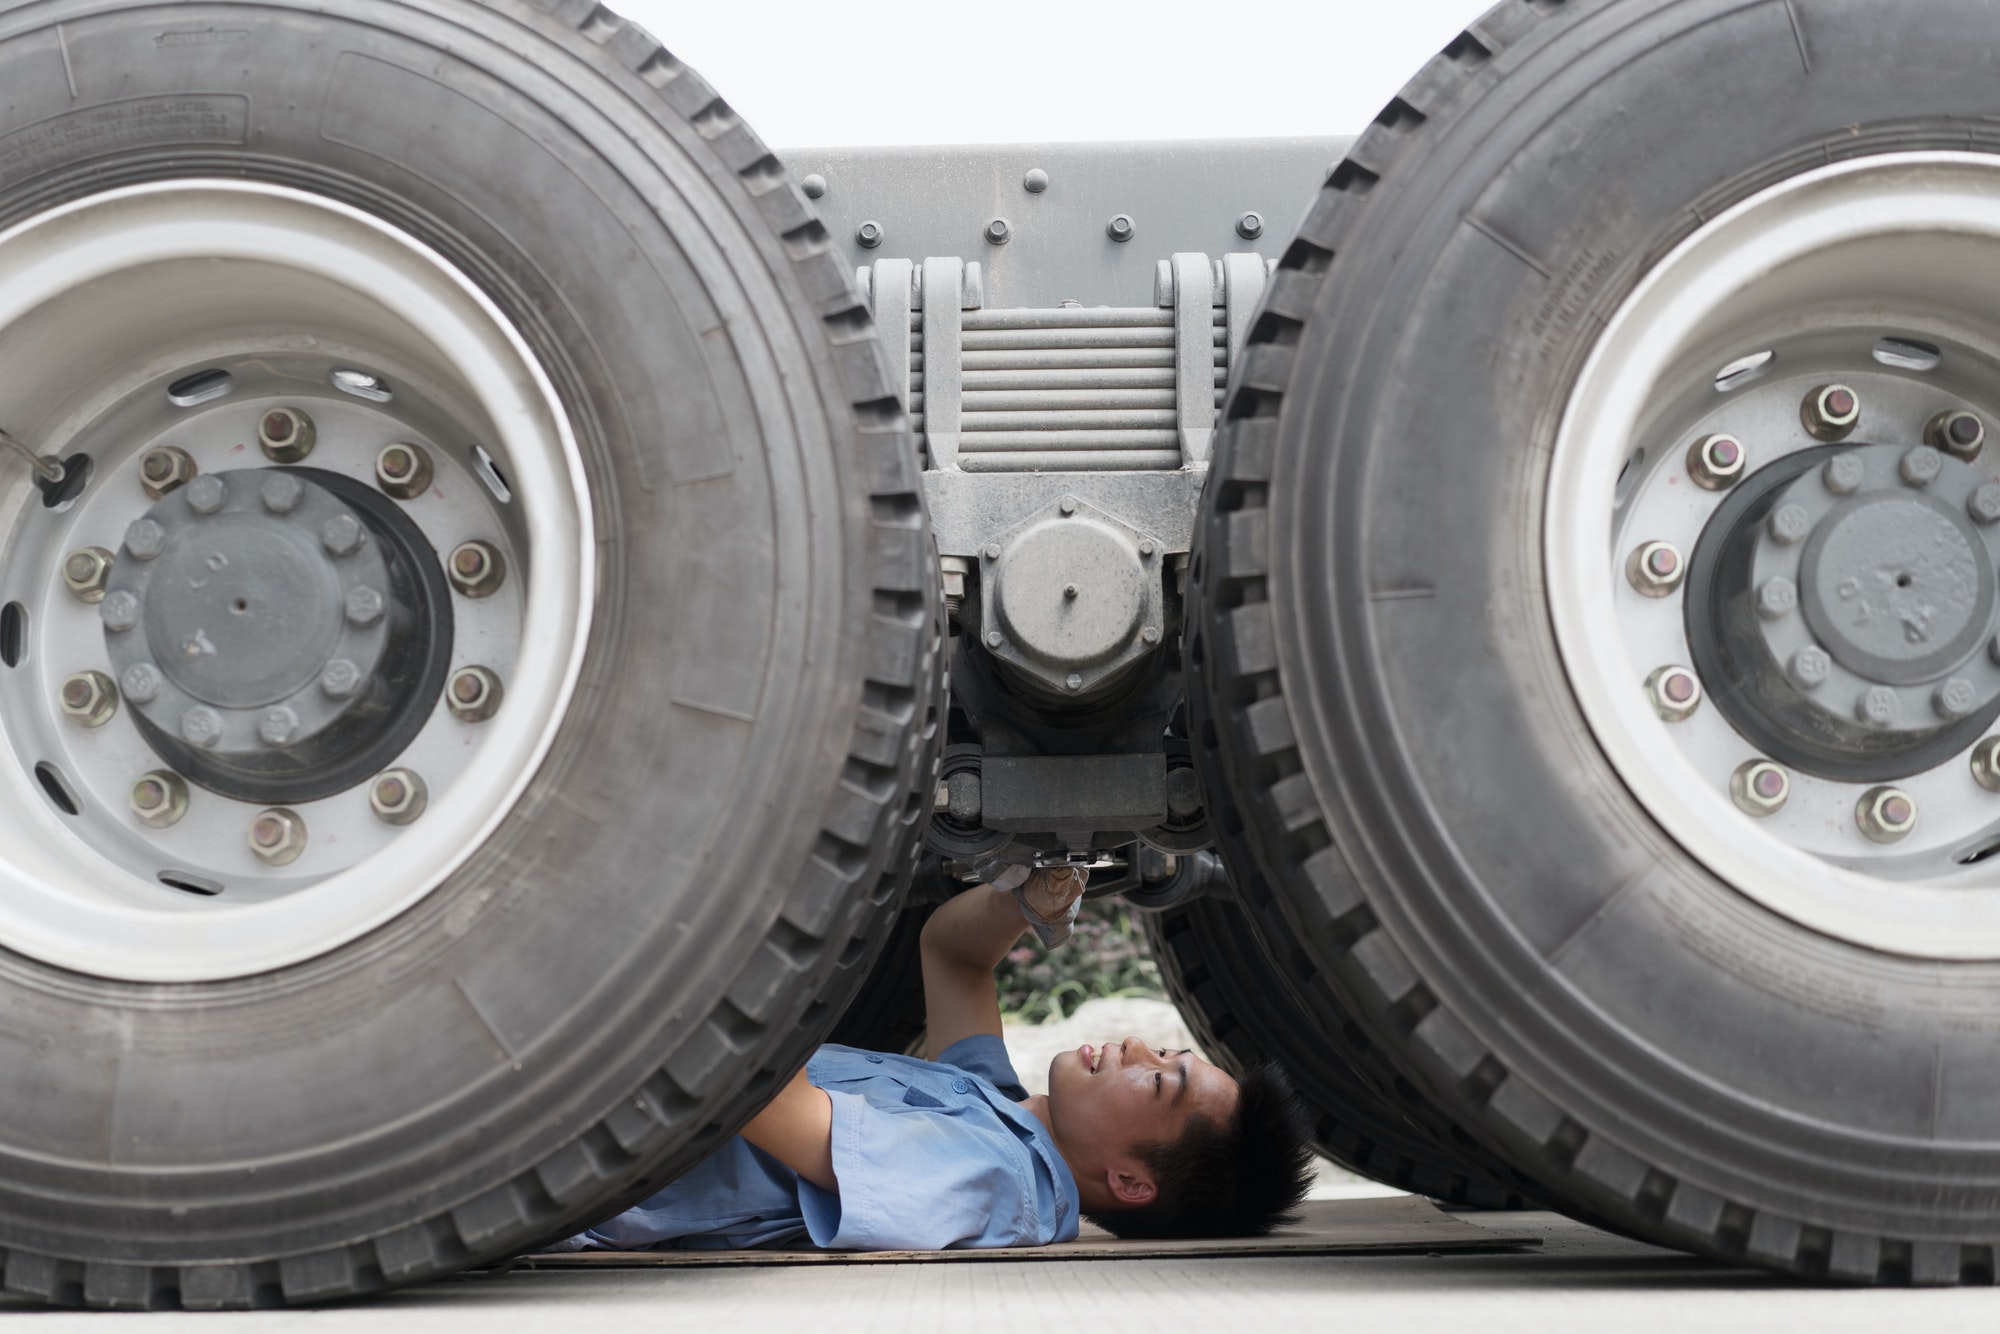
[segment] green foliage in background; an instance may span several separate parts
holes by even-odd
[[[1157,966],[1151,958],[1143,932],[1130,909],[1120,899],[1085,901],[1069,942],[1054,951],[1045,951],[1031,936],[1009,953],[996,971],[1003,1013],[1009,1021],[1039,1023],[1067,1017],[1085,1001],[1098,998],[1135,996],[1162,999],[1166,998]]]

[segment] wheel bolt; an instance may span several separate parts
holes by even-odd
[[[59,702],[62,713],[69,722],[84,728],[96,728],[108,721],[116,712],[118,701],[115,685],[107,674],[96,671],[86,671],[68,676],[59,687]]]
[[[429,453],[420,446],[408,443],[394,443],[383,449],[378,456],[375,467],[375,474],[378,487],[393,498],[408,501],[424,493],[432,484],[434,469]]]
[[[164,828],[178,823],[186,813],[189,803],[188,789],[183,779],[173,771],[160,770],[147,773],[133,783],[129,796],[129,809],[141,823],[154,828]]]
[[[322,542],[326,549],[336,557],[349,555],[360,546],[364,536],[361,522],[352,513],[340,513],[324,521],[321,530]]]
[[[260,489],[263,503],[272,513],[282,515],[292,513],[302,501],[304,494],[303,484],[297,477],[288,473],[272,472],[264,478]]]
[[[166,538],[165,530],[156,522],[142,517],[129,525],[124,538],[125,548],[138,560],[151,560],[159,556],[164,549]]]
[[[141,606],[136,595],[126,590],[120,590],[107,595],[99,604],[100,618],[107,630],[117,633],[129,632],[137,626],[141,613]]]
[[[1752,760],[1738,767],[1733,774],[1730,783],[1731,796],[1737,806],[1752,817],[1764,818],[1776,813],[1786,804],[1789,796],[1789,777],[1785,770],[1766,760]]]
[[[1680,666],[1666,666],[1658,669],[1647,679],[1646,688],[1655,709],[1664,720],[1672,722],[1683,721],[1696,712],[1701,702],[1702,692],[1699,680],[1691,670]]]
[[[359,687],[361,680],[361,671],[353,661],[346,659],[334,659],[327,662],[321,674],[320,685],[323,692],[332,698],[343,699],[351,697]]]
[[[1968,513],[1973,520],[1985,527],[2000,522],[2000,483],[1989,483],[1981,484],[1967,499]]]
[[[1892,786],[1879,786],[1864,792],[1856,807],[1856,822],[1863,835],[1873,842],[1880,844],[1894,843],[1906,837],[1914,828],[1917,816],[1915,800],[1905,792]]]
[[[216,711],[206,706],[197,705],[184,713],[180,721],[180,732],[185,741],[199,748],[211,748],[219,742],[223,731],[222,719]]]
[[[1839,384],[1819,386],[1806,396],[1801,409],[1801,417],[1806,430],[1817,440],[1830,443],[1844,439],[1855,429],[1860,417],[1859,396],[1849,387]]]
[[[179,447],[164,446],[150,449],[140,458],[139,477],[144,492],[150,499],[157,500],[191,480],[197,475],[198,469],[191,457]]]
[[[1851,494],[1859,489],[1865,479],[1866,471],[1865,464],[1860,456],[1853,454],[1841,454],[1829,460],[1822,470],[1823,483],[1830,492],[1839,495]]]
[[[1895,691],[1887,687],[1877,686],[1865,690],[1856,702],[1856,716],[1863,723],[1879,729],[1888,729],[1894,725],[1900,712],[1900,699]]]
[[[1812,527],[1811,515],[1803,505],[1787,504],[1778,508],[1770,517],[1768,530],[1773,540],[1781,545],[1788,546],[1795,545],[1808,535]]]
[[[1899,463],[1899,471],[1902,478],[1908,485],[1919,487],[1928,486],[1937,479],[1942,470],[1942,456],[1937,450],[1927,446],[1918,446],[1906,452]]]
[[[163,686],[163,678],[157,667],[148,662],[140,662],[127,667],[121,675],[119,683],[125,698],[137,704],[150,703],[158,697]]]
[[[483,666],[471,666],[460,669],[452,675],[447,687],[447,703],[452,714],[463,722],[474,723],[482,722],[492,717],[500,706],[503,693],[501,682],[493,672]]]
[[[2000,792],[2000,736],[1985,738],[1972,750],[1970,760],[1973,776],[1981,787],[1989,791]]]
[[[101,547],[80,548],[68,554],[64,561],[62,573],[64,585],[69,593],[79,601],[88,604],[98,603],[104,598],[106,584],[114,563],[113,553]]]
[[[299,463],[312,452],[316,441],[316,428],[311,418],[303,412],[292,408],[278,408],[267,412],[259,422],[259,445],[267,457],[280,464]]]
[[[1715,491],[1727,489],[1740,479],[1746,467],[1747,452],[1738,438],[1727,435],[1712,435],[1697,441],[1690,447],[1687,458],[1688,471],[1692,480],[1705,489]]]
[[[300,721],[295,711],[288,706],[278,705],[265,710],[259,718],[258,729],[259,738],[269,747],[282,747],[294,738],[299,728]]]
[[[1978,708],[1980,701],[1977,689],[1969,679],[1955,677],[1948,679],[1939,685],[1933,695],[1933,706],[1938,715],[1945,720],[1954,721],[1967,717]]]
[[[221,510],[228,500],[228,486],[220,476],[204,475],[194,479],[186,488],[187,503],[193,512],[201,516],[210,516]]]
[[[1964,461],[1970,462],[1980,454],[1983,448],[1985,431],[1982,419],[1975,414],[1961,410],[1947,410],[1932,418],[1925,429],[1925,439],[1930,445]]]
[[[1802,689],[1812,690],[1824,685],[1831,673],[1832,663],[1830,655],[1824,650],[1816,646],[1809,646],[1795,654],[1788,665],[1788,674],[1791,680]]]
[[[298,859],[305,849],[307,841],[307,830],[302,817],[289,808],[272,808],[262,812],[251,821],[248,832],[248,844],[254,855],[267,865],[275,867],[288,865]]]
[[[447,573],[453,587],[463,596],[473,599],[487,598],[501,587],[505,577],[505,560],[493,546],[481,541],[469,541],[452,550],[447,562]]]
[[[1757,613],[1764,619],[1773,621],[1783,619],[1797,607],[1798,595],[1796,587],[1790,580],[1781,577],[1775,577],[1766,581],[1757,592]]]
[[[1681,586],[1685,573],[1685,563],[1678,549],[1670,543],[1657,541],[1644,544],[1634,550],[1628,558],[1626,568],[1628,579],[1634,589],[1644,596],[1656,598],[1668,597]]]
[[[381,592],[369,586],[360,586],[350,590],[345,597],[345,612],[347,620],[358,627],[364,627],[374,624],[382,618],[386,608],[386,602]]]
[[[376,816],[390,825],[401,826],[410,824],[423,814],[427,803],[427,788],[420,776],[410,769],[390,769],[378,776],[369,789],[370,807]]]

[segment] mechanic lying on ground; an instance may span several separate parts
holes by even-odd
[[[1080,1212],[1121,1237],[1260,1235],[1285,1220],[1311,1184],[1307,1116],[1275,1067],[1255,1072],[1241,1083],[1187,1051],[1161,1051],[1135,1039],[1065,1052],[1050,1064],[1047,1096],[1026,1094],[1004,1050],[993,970],[1023,933],[1025,916],[1045,939],[1061,943],[1083,892],[1083,873],[1060,868],[1035,872],[1013,891],[976,886],[939,908],[923,930],[921,954],[931,1060],[825,1045],[741,1134],[656,1195],[564,1243],[561,1249],[730,1248],[799,1245],[858,1250],[1026,1246],[1075,1239]]]

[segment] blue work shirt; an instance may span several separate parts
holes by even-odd
[[[1024,1246],[1071,1240],[1077,1237],[1080,1201],[1074,1178],[1040,1120],[1022,1104],[1027,1096],[997,1035],[976,1035],[952,1044],[935,1062],[826,1044],[806,1066],[809,1081],[829,1094],[833,1106],[831,1152],[838,1193],[823,1190],[738,1136],[647,1200],[570,1240],[565,1249],[731,1249],[808,1244],[827,1249],[886,1250]]]

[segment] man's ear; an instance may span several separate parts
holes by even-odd
[[[1127,1164],[1129,1171],[1115,1167],[1107,1169],[1107,1183],[1115,1199],[1124,1207],[1140,1207],[1151,1203],[1157,1195],[1157,1187],[1149,1172],[1141,1164]]]

